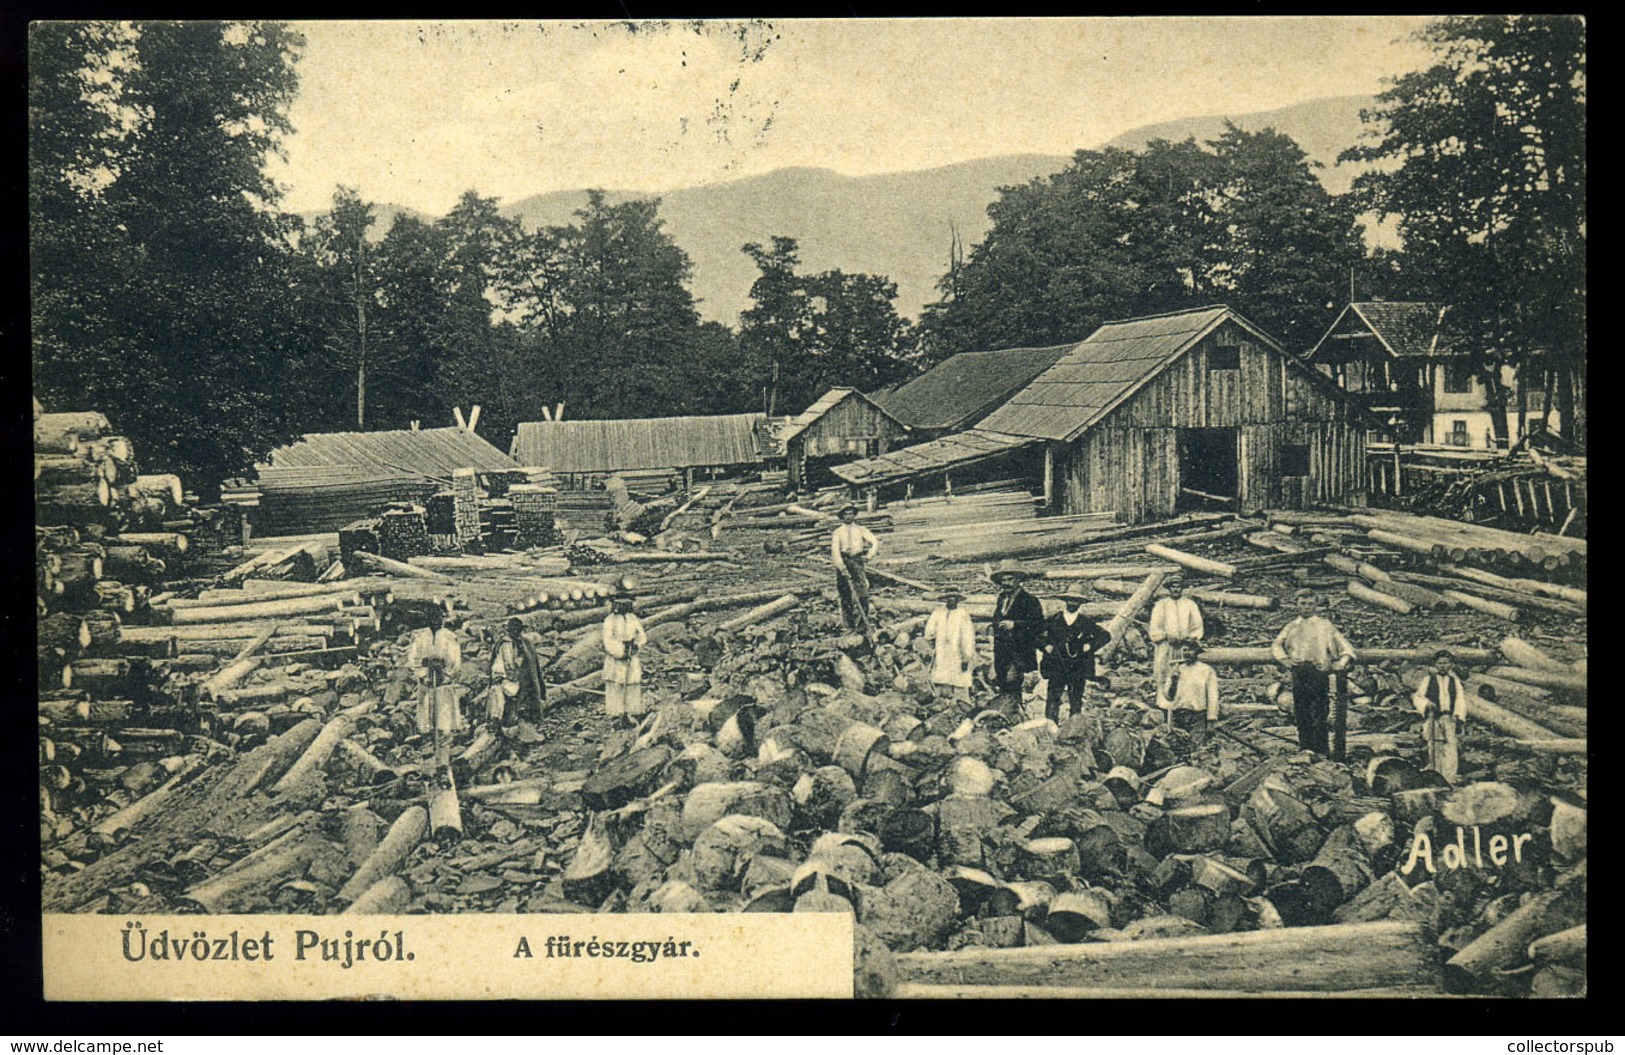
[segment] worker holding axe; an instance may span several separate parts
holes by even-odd
[[[869,615],[870,589],[866,564],[879,551],[880,541],[872,532],[857,523],[858,507],[849,503],[840,509],[841,526],[834,531],[831,546],[832,562],[837,570],[837,587],[843,621],[847,628],[861,631],[866,638],[872,638]]]
[[[433,762],[436,778],[448,787],[451,776],[450,748],[454,735],[467,727],[461,712],[459,688],[453,681],[461,666],[461,650],[455,633],[445,626],[445,609],[437,605],[428,611],[427,625],[416,631],[410,643],[406,659],[407,667],[419,685],[416,724],[419,733],[433,735]]]

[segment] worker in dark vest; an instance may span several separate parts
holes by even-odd
[[[1021,694],[1025,675],[1037,668],[1037,654],[1042,645],[1045,625],[1042,603],[1024,588],[1025,573],[1012,562],[1002,562],[991,578],[999,587],[993,615],[993,675],[997,697],[994,705],[1016,721],[1023,719]]]
[[[1428,752],[1428,767],[1452,784],[1456,783],[1458,772],[1458,738],[1461,725],[1468,717],[1467,694],[1461,680],[1453,671],[1453,657],[1447,649],[1435,653],[1433,672],[1424,676],[1412,697],[1414,705],[1423,718],[1421,733]]]
[[[1328,755],[1329,678],[1332,673],[1346,670],[1356,655],[1348,641],[1322,613],[1323,606],[1314,591],[1303,589],[1296,594],[1299,616],[1286,625],[1272,644],[1272,656],[1290,673],[1300,747]]]
[[[1085,598],[1079,592],[1069,592],[1061,596],[1063,609],[1046,618],[1040,674],[1047,680],[1046,717],[1058,723],[1065,717],[1082,711],[1085,684],[1096,677],[1096,653],[1110,641],[1110,633],[1080,610]],[[1064,715],[1061,706],[1063,694],[1067,697],[1067,709]]]

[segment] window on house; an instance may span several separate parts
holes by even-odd
[[[881,440],[877,438],[867,440],[865,451],[867,457],[877,457],[881,452]]]
[[[1306,477],[1310,475],[1310,457],[1308,444],[1287,444],[1281,448],[1281,472],[1283,476]]]
[[[1444,391],[1448,393],[1469,393],[1472,389],[1472,371],[1469,364],[1453,362],[1446,364],[1444,374]]]
[[[1215,345],[1210,348],[1208,356],[1208,364],[1210,371],[1231,370],[1239,370],[1240,364],[1240,348],[1235,346],[1228,347]]]
[[[1448,445],[1463,447],[1469,446],[1469,440],[1467,428],[1468,422],[1463,419],[1453,419],[1451,423],[1451,430],[1448,437]]]

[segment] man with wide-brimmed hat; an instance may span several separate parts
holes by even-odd
[[[998,694],[997,705],[1014,718],[1021,718],[1021,691],[1025,675],[1037,668],[1037,655],[1044,635],[1044,615],[1041,602],[1024,588],[1025,572],[1012,561],[1001,562],[991,577],[999,587],[993,615],[993,678]]]
[[[1110,633],[1080,611],[1085,598],[1081,591],[1071,590],[1061,596],[1063,608],[1047,618],[1040,672],[1047,681],[1046,717],[1058,723],[1066,716],[1082,712],[1084,684],[1096,677],[1096,652],[1111,640]],[[1061,706],[1063,694],[1067,697],[1067,715],[1063,715]]]
[[[858,506],[848,503],[838,513],[843,524],[834,531],[831,546],[832,562],[837,570],[837,588],[843,621],[847,628],[869,632],[870,587],[866,569],[867,561],[877,553],[880,547],[880,540],[866,528],[857,523]]]
[[[932,644],[934,658],[931,676],[934,694],[940,699],[945,698],[968,703],[976,650],[975,631],[969,614],[961,605],[963,593],[958,587],[950,586],[940,594],[942,606],[930,614],[924,628],[925,639]]]
[[[1165,596],[1157,600],[1149,617],[1148,635],[1154,646],[1153,675],[1157,705],[1165,710],[1169,708],[1168,684],[1174,668],[1179,662],[1181,645],[1187,641],[1202,641],[1205,631],[1202,614],[1195,601],[1184,594],[1183,582],[1178,575],[1171,575],[1164,581]]]
[[[605,655],[604,673],[606,713],[618,721],[634,724],[648,710],[640,692],[643,672],[639,651],[648,642],[643,622],[633,613],[634,595],[623,587],[611,597],[612,613],[603,620],[602,644]]]
[[[443,606],[436,604],[426,610],[426,625],[416,630],[409,644],[405,664],[419,686],[415,723],[420,734],[432,734],[433,762],[436,778],[448,785],[451,777],[451,748],[453,736],[467,728],[461,706],[460,689],[455,680],[461,666],[461,648],[456,633],[445,625],[447,612]]]

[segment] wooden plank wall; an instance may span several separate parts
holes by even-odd
[[[866,401],[850,397],[843,400],[811,425],[794,440],[803,443],[803,453],[811,458],[848,453],[854,460],[868,456],[867,441],[873,439],[881,440],[879,453],[887,453],[905,433],[905,429],[881,413]]]
[[[1207,359],[1211,338],[1194,348],[1077,441],[1056,451],[1057,496],[1065,513],[1115,510],[1126,524],[1173,516],[1179,496],[1178,428],[1237,428],[1239,439],[1239,498],[1243,512],[1320,501],[1363,502],[1366,474],[1364,427],[1351,419],[1348,405],[1287,365],[1279,354],[1246,336],[1252,348],[1241,353],[1239,370],[1209,372]],[[1280,450],[1291,443],[1309,446],[1310,477],[1283,479],[1280,473]]]

